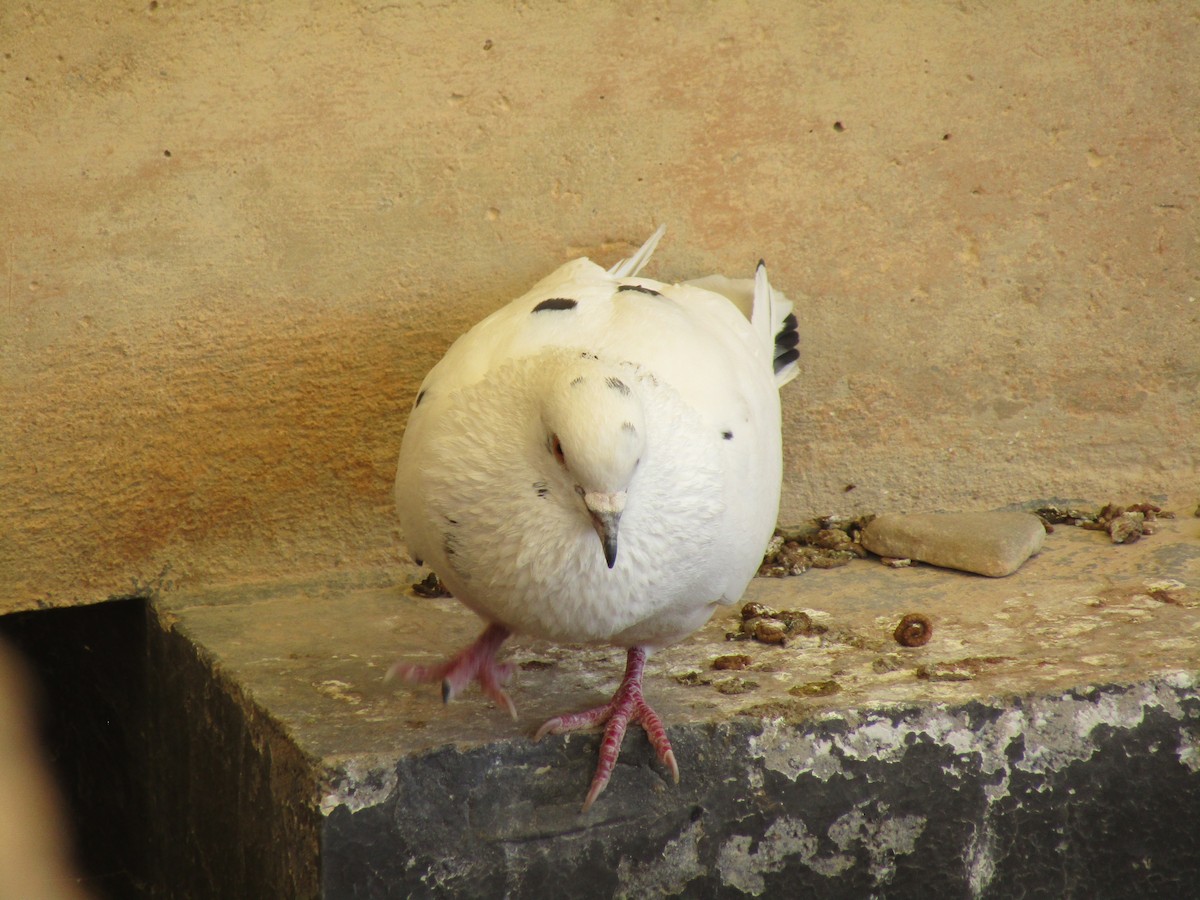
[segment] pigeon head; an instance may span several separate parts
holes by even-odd
[[[589,518],[599,537],[606,562],[611,569],[616,563],[619,524],[629,489],[645,448],[646,425],[641,401],[627,376],[587,355],[551,380],[549,389],[543,399],[543,423],[546,435],[547,467],[558,470],[569,482],[578,498],[580,512]]]

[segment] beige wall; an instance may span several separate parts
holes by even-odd
[[[0,442],[0,605],[85,601],[153,582],[266,578],[335,565],[358,569],[394,558],[389,480],[414,386],[455,334],[565,259],[583,252],[607,264],[663,221],[671,230],[648,274],[670,280],[716,269],[743,275],[764,255],[776,282],[798,301],[805,350],[803,376],[786,390],[786,520],[829,511],[985,507],[1052,494],[1099,498],[1198,488],[1200,301],[1197,203],[1200,135],[1200,9],[1194,2],[832,3],[220,3],[0,3],[0,342],[4,419]]]

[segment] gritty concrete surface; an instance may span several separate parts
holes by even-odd
[[[803,336],[800,378],[786,390],[784,522],[824,512],[991,508],[1033,496],[1149,495],[1197,473],[1200,289],[1196,171],[1200,170],[1200,12],[1191,0],[900,4],[760,2],[379,3],[265,4],[66,0],[52,4],[0,3],[0,516],[0,609],[92,602],[139,587],[195,586],[385,564],[397,543],[388,489],[408,408],[422,375],[460,332],[574,255],[612,263],[664,222],[671,229],[648,273],[665,281],[717,271],[744,276],[765,256],[774,283],[797,301]]]
[[[1006,896],[1043,891],[1055,896],[1102,896],[1137,886],[1141,896],[1171,896],[1200,876],[1200,837],[1184,824],[1200,812],[1200,520],[1189,515],[1194,497],[1180,493],[1174,507],[1187,512],[1135,544],[1114,546],[1105,534],[1060,525],[1019,572],[994,580],[925,566],[891,570],[870,559],[789,579],[755,579],[746,598],[780,609],[802,609],[827,630],[777,646],[725,639],[740,621],[737,608],[723,611],[697,635],[650,658],[646,696],[667,722],[682,772],[681,785],[671,785],[640,733],[630,735],[610,787],[587,815],[578,813],[596,757],[598,735],[571,735],[532,743],[529,736],[543,719],[606,699],[621,674],[620,652],[514,640],[506,655],[520,666],[510,690],[520,714],[516,724],[473,689],[446,707],[436,687],[382,683],[382,674],[397,657],[422,662],[442,657],[474,636],[480,623],[454,601],[418,599],[407,589],[417,570],[351,574],[202,592],[164,592],[155,603],[172,637],[190,645],[253,716],[243,739],[252,746],[284,740],[296,753],[287,779],[263,782],[302,793],[319,816],[319,867],[326,896],[543,895],[552,884],[579,896],[772,896],[786,887],[819,896]],[[895,644],[891,630],[908,612],[924,613],[934,624],[930,643],[912,650]],[[741,670],[714,669],[713,660],[733,653],[750,657]]]
[[[313,897],[319,894],[320,864],[318,790],[320,768],[270,707],[248,696],[249,681],[221,658],[220,652],[171,627],[172,616],[151,615],[146,646],[145,735],[140,749],[144,763],[136,773],[135,795],[143,799],[148,835],[140,875],[148,886],[144,896],[178,898],[209,897]]]

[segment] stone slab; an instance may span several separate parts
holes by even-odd
[[[1200,876],[1197,836],[1177,824],[1200,816],[1200,593],[1200,520],[1179,518],[1135,545],[1115,546],[1102,534],[1059,527],[1036,557],[1011,577],[996,581],[928,567],[894,570],[868,560],[791,579],[757,579],[746,598],[778,608],[803,608],[826,632],[776,645],[727,641],[739,614],[729,608],[693,638],[650,658],[646,695],[668,724],[682,773],[681,785],[669,784],[641,734],[630,733],[609,789],[586,816],[578,813],[599,745],[597,734],[554,737],[535,745],[528,737],[544,718],[603,700],[621,674],[620,652],[514,641],[516,724],[473,690],[446,707],[433,686],[384,685],[381,675],[397,656],[418,660],[439,658],[475,635],[479,623],[452,600],[421,600],[406,590],[417,571],[336,575],[317,582],[276,583],[158,598],[171,634],[191,643],[251,711],[246,746],[296,749],[284,784],[301,793],[306,765],[325,896],[544,895],[549,886],[569,885],[576,896],[652,895],[767,896],[787,886],[819,896],[972,896],[1144,885],[1151,871],[1164,896]],[[931,619],[934,637],[921,648],[901,648],[890,635],[900,617],[914,611]],[[734,652],[751,658],[743,671],[716,671],[711,661]]]
[[[1042,547],[1046,528],[1036,516],[1022,512],[946,512],[918,514],[883,514],[871,521],[863,530],[861,539],[864,547],[882,557],[914,559],[940,566],[995,577],[1009,576]]]

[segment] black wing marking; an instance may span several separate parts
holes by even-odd
[[[569,310],[574,308],[578,305],[578,301],[570,298],[550,298],[540,302],[533,308],[532,313],[538,313],[543,311],[558,310]]]

